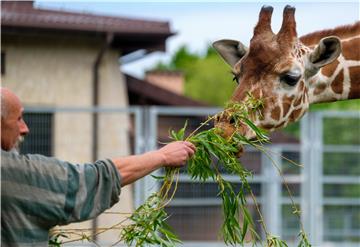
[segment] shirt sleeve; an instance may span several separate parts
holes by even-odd
[[[60,222],[60,224],[66,224],[73,222],[81,221],[93,218],[105,211],[119,201],[119,197],[121,190],[121,177],[115,166],[111,160],[97,160],[94,164],[74,165],[66,163],[68,174],[68,184],[64,209],[66,213],[69,217],[64,217],[64,222]]]
[[[6,204],[10,209],[15,207],[30,217],[46,222],[50,225],[59,225],[86,220],[95,217],[118,202],[121,189],[121,177],[114,164],[109,160],[99,160],[94,163],[84,164],[75,164],[40,155],[19,155],[14,153],[2,151],[1,159],[2,185],[2,199],[6,198]]]

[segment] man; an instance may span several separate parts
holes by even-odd
[[[118,202],[122,186],[129,184],[159,168],[165,166],[180,167],[195,153],[195,146],[188,142],[173,142],[158,150],[138,155],[101,160],[91,164],[78,165],[40,155],[21,155],[13,151],[29,130],[22,117],[23,107],[18,97],[8,89],[0,87],[1,99],[1,216],[1,246],[47,246],[49,229],[55,226],[86,220],[95,217]]]

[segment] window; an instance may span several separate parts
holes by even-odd
[[[21,146],[21,153],[25,154],[30,153],[42,154],[50,157],[53,153],[53,134],[52,136],[53,128],[53,113],[24,113],[24,119],[28,126],[30,130],[29,134],[25,137],[25,141]]]

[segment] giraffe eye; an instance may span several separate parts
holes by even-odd
[[[295,86],[300,79],[301,78],[301,74],[293,73],[286,73],[280,76],[280,80],[290,86]]]

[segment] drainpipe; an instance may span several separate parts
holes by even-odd
[[[99,51],[92,67],[92,107],[95,108],[99,106],[99,84],[100,80],[99,75],[99,70],[102,59],[105,53],[109,48],[114,36],[113,33],[107,33],[105,43]],[[92,160],[95,162],[98,158],[98,146],[99,132],[98,123],[99,115],[97,111],[92,112]],[[95,217],[92,223],[92,236],[93,240],[97,240],[96,232],[97,224],[97,220]]]

